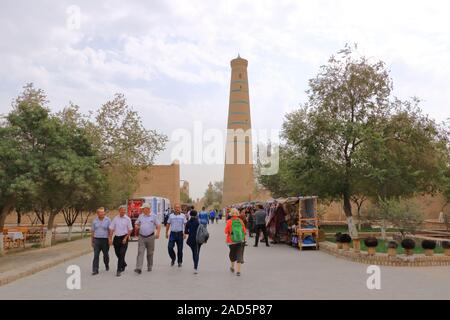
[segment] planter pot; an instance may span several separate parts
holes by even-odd
[[[368,255],[372,256],[376,254],[376,247],[368,247],[367,249]]]
[[[342,243],[342,249],[345,251],[349,251],[350,249],[350,243]]]
[[[343,244],[339,242],[337,243],[335,244],[337,244],[337,248],[339,249],[343,249]]]
[[[432,249],[425,249],[424,251],[426,256],[433,256],[434,254],[434,250]]]
[[[405,254],[408,256],[412,256],[414,253],[413,249],[405,249]]]
[[[397,249],[395,248],[388,248],[388,256],[393,257],[395,257],[397,254]]]
[[[359,253],[360,251],[361,246],[360,241],[359,239],[354,239],[353,242],[353,246],[354,252]]]
[[[446,248],[448,249],[444,249],[444,252],[445,256],[450,256],[450,248]]]

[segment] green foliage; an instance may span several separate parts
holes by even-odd
[[[208,188],[205,192],[204,197],[205,201],[204,202],[204,206],[207,207],[213,206],[213,204],[221,203],[222,201],[223,189],[223,181],[217,181],[213,183],[215,184],[209,183]]]

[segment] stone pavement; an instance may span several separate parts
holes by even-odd
[[[83,239],[59,244],[49,248],[31,249],[13,253],[0,257],[0,286],[49,268],[52,267],[90,252],[92,250],[89,246],[90,242],[90,237]]]
[[[199,275],[193,275],[191,250],[185,246],[183,268],[170,267],[170,260],[167,253],[167,241],[164,237],[158,240],[156,245],[154,270],[150,273],[145,271],[139,276],[133,272],[138,244],[131,242],[127,255],[128,268],[122,277],[116,277],[114,271],[117,259],[111,249],[111,270],[107,273],[101,265],[100,275],[91,276],[92,253],[85,255],[33,275],[0,287],[0,299],[178,299],[210,299],[229,300],[252,299],[450,299],[450,267],[381,267],[381,290],[367,290],[366,282],[368,277],[366,265],[340,259],[320,251],[299,251],[286,245],[277,245],[267,248],[263,245],[255,249],[251,243],[245,250],[245,263],[242,270],[242,277],[229,273],[228,252],[223,233],[224,223],[210,226],[211,239],[201,250]],[[66,286],[67,275],[66,270],[69,265],[78,265],[81,269],[81,290],[69,290]]]

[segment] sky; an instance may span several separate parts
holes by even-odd
[[[446,0],[420,1],[302,0],[246,1],[169,0],[133,1],[102,0],[92,1],[48,1],[0,0],[0,113],[7,113],[11,107],[11,102],[29,81],[45,91],[53,111],[60,110],[72,102],[80,106],[82,113],[97,109],[117,92],[124,93],[130,106],[139,112],[146,127],[164,133],[171,139],[166,150],[157,157],[157,164],[171,164],[174,145],[173,133],[181,129],[192,132],[196,122],[206,129],[226,130],[230,80],[230,60],[239,55],[249,61],[248,70],[252,127],[261,130],[279,130],[286,113],[294,110],[305,101],[308,82],[328,59],[348,43],[358,43],[358,53],[386,62],[394,82],[394,94],[403,100],[415,96],[422,99],[421,109],[439,122],[450,118],[450,20],[450,2]],[[190,196],[195,199],[202,196],[209,182],[223,180],[223,164],[181,164],[181,179],[190,181]]]

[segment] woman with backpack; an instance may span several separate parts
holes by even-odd
[[[240,276],[241,263],[244,263],[243,257],[244,253],[245,237],[246,229],[244,223],[239,216],[240,214],[238,210],[233,207],[230,212],[230,219],[227,221],[225,229],[226,238],[226,242],[229,246],[229,256],[231,264],[230,270],[233,274],[236,270],[236,275]]]
[[[201,245],[206,242],[209,236],[204,225],[201,225],[197,216],[197,210],[191,210],[190,215],[190,220],[186,223],[185,228],[185,233],[188,237],[186,243],[191,248],[193,257],[194,267],[194,274],[198,274],[198,268],[200,249]]]

